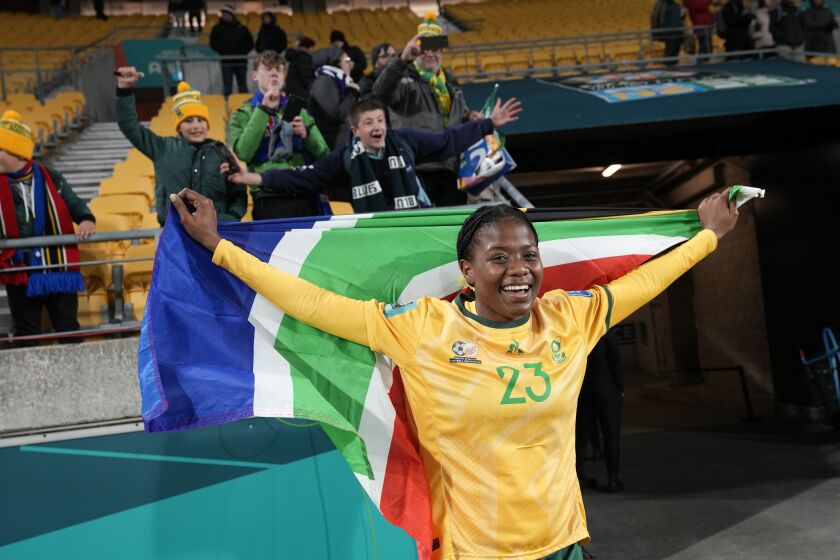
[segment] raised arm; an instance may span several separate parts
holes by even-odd
[[[618,323],[654,298],[716,248],[718,240],[731,230],[737,221],[738,213],[734,202],[727,204],[729,189],[720,194],[714,194],[703,201],[698,209],[703,230],[685,243],[666,254],[647,263],[606,285],[586,291],[569,293],[566,299],[581,328],[592,345],[612,326]]]
[[[213,262],[230,272],[293,318],[333,335],[387,354],[400,363],[413,358],[424,322],[426,304],[406,306],[407,313],[394,314],[384,305],[374,300],[363,301],[343,296],[317,286],[307,281],[282,271],[256,258],[218,235],[215,210],[211,200],[185,188],[180,194],[169,196],[180,217],[182,225],[190,236],[213,253]]]
[[[116,111],[118,125],[121,131],[134,147],[152,160],[164,150],[165,140],[141,125],[137,114],[135,97],[131,89],[139,79],[139,75],[134,67],[122,67],[118,69],[117,86]]]
[[[280,195],[303,195],[323,193],[328,188],[345,186],[349,188],[349,181],[341,160],[342,151],[338,150],[309,166],[289,169],[268,169],[262,173],[244,172],[231,175],[227,179],[233,183],[245,185],[256,185]],[[221,173],[227,172],[227,164],[222,164]],[[240,163],[240,167],[244,168],[244,164]]]
[[[522,109],[520,102],[513,98],[502,104],[499,99],[490,118],[484,119],[472,120],[462,124],[446,127],[442,132],[431,132],[405,128],[401,132],[413,149],[417,163],[444,161],[452,157],[458,156],[485,136],[491,134],[495,128],[500,128],[511,122],[518,120],[518,116]]]

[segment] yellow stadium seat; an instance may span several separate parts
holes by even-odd
[[[130,287],[142,286],[147,288],[151,285],[151,281],[153,266],[153,260],[143,260],[145,261],[129,262],[124,263],[124,281],[127,288]],[[156,248],[156,244],[138,244],[128,246],[125,255],[125,259],[138,258],[147,258],[154,259]]]
[[[139,158],[133,158],[118,162],[114,166],[113,177],[134,176],[144,176],[149,178],[154,177],[154,167],[151,161],[143,155],[143,159]]]
[[[150,210],[147,198],[143,195],[133,194],[123,194],[119,195],[103,196],[93,198],[90,202],[90,207],[96,217],[100,214],[117,214],[126,216],[129,220],[129,224],[130,228],[134,228],[139,227],[144,215],[149,213]]]
[[[354,212],[353,208],[351,204],[347,202],[337,201],[330,201],[330,206],[331,210],[334,215],[342,215],[353,214]]]
[[[148,176],[130,175],[122,173],[117,177],[112,177],[104,179],[100,184],[99,192],[99,196],[108,196],[128,194],[138,194],[146,197],[147,204],[150,208],[154,202],[154,185]]]
[[[97,264],[80,267],[82,275],[83,275],[88,293],[101,292],[106,292],[111,280],[111,276],[109,264]],[[79,257],[81,262],[87,262],[111,260],[107,252],[100,248],[92,247],[91,244],[81,244],[79,247]]]
[[[108,323],[108,296],[107,292],[95,292],[93,293],[82,293],[78,295],[78,302],[77,319],[81,327],[93,327]]]

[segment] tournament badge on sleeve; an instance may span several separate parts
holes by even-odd
[[[477,195],[498,179],[515,168],[516,164],[504,146],[505,138],[500,132],[495,131],[470,147],[462,154],[459,172],[458,184],[460,189],[472,195]],[[498,98],[498,84],[495,84],[482,109],[482,113],[489,118]]]

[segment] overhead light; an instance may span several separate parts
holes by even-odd
[[[609,178],[622,168],[622,164],[613,164],[610,165],[602,171],[602,176],[605,178]]]

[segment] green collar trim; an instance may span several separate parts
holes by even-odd
[[[463,315],[487,327],[501,329],[513,328],[521,326],[528,322],[530,318],[530,311],[520,318],[516,320],[508,322],[503,322],[493,321],[482,317],[470,311],[465,305],[464,301],[475,301],[474,295],[460,294],[455,298],[454,302]]]

